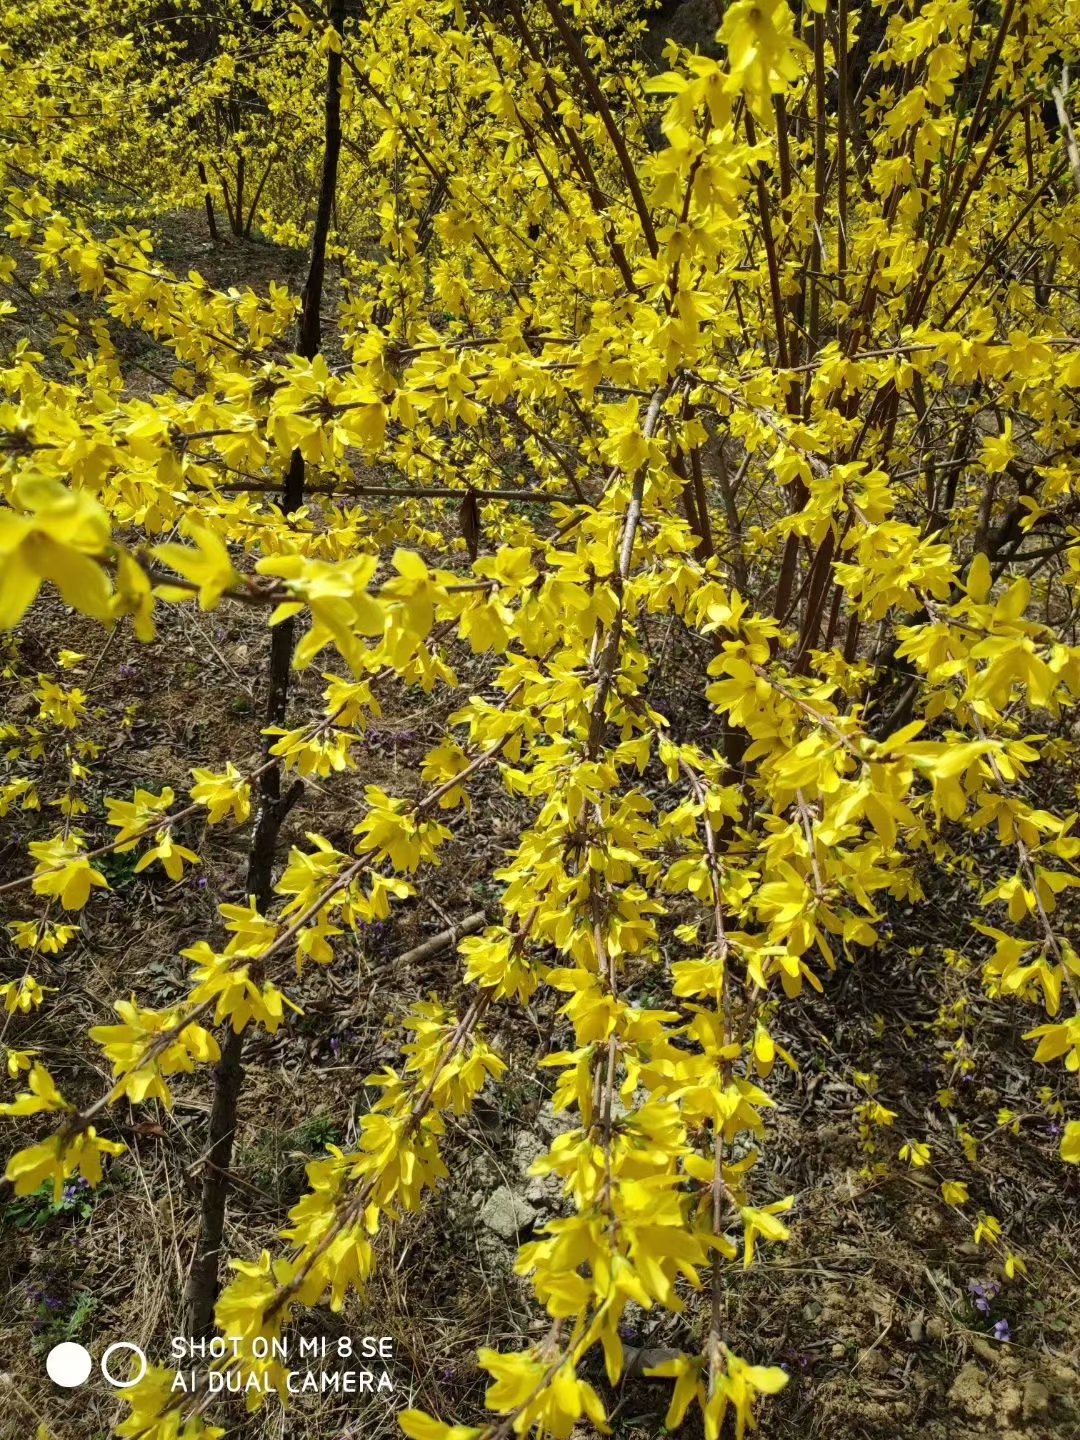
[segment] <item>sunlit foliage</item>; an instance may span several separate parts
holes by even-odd
[[[554,991],[572,1039],[544,1061],[573,1124],[535,1167],[562,1180],[566,1209],[518,1254],[551,1329],[527,1350],[478,1355],[491,1380],[486,1431],[407,1411],[400,1425],[413,1440],[547,1434],[606,1419],[582,1362],[598,1346],[612,1384],[625,1368],[620,1326],[628,1305],[682,1310],[689,1290],[712,1286],[697,1348],[669,1361],[671,1427],[699,1406],[707,1435],[743,1434],[786,1373],[730,1349],[721,1304],[728,1267],[766,1260],[798,1198],[754,1204],[773,1066],[796,1064],[769,1033],[776,1011],[888,941],[888,905],[918,899],[927,866],[958,868],[991,995],[1028,1011],[1034,1063],[1080,1068],[1079,960],[1068,933],[1079,843],[1073,799],[1043,781],[1075,757],[1080,514],[1080,180],[1064,66],[1077,57],[1078,0],[806,0],[740,0],[718,7],[718,59],[668,46],[660,75],[639,59],[646,17],[622,0],[397,0],[347,7],[337,29],[315,2],[26,0],[1,12],[6,227],[0,250],[0,625],[31,627],[42,586],[85,615],[151,640],[161,605],[264,606],[270,626],[301,620],[293,665],[328,670],[323,717],[273,731],[271,755],[300,777],[360,769],[379,682],[451,688],[450,637],[492,658],[492,689],[462,701],[407,794],[369,786],[347,852],[316,833],[283,860],[272,908],[222,906],[222,931],[187,948],[189,992],[166,1012],[118,997],[117,1023],[92,1030],[114,1087],[80,1111],[35,1056],[11,1050],[12,1116],[51,1115],[54,1125],[7,1162],[16,1192],[101,1174],[115,1105],[170,1102],[175,1078],[218,1059],[218,1032],[287,1024],[295,963],[332,964],[336,939],[421,890],[479,770],[495,770],[528,818],[498,873],[502,915],[461,947],[463,990],[410,1015],[411,1041],[351,1148],[315,1162],[275,1254],[234,1265],[216,1310],[220,1328],[249,1342],[238,1364],[285,1395],[282,1368],[249,1345],[282,1333],[302,1308],[365,1290],[381,1230],[440,1184],[445,1114],[462,1114],[506,1066],[484,1035],[489,1011]],[[40,897],[41,919],[12,926],[28,975],[0,992],[14,1017],[46,1002],[31,957],[64,948],[77,913],[107,884],[101,854],[127,851],[176,879],[200,859],[172,830],[196,806],[211,825],[248,824],[257,777],[233,765],[108,799],[109,844],[88,844],[77,740],[86,717],[75,655],[71,675],[39,676],[35,723],[10,726],[0,807],[40,805],[34,766],[45,736],[68,736],[71,782],[52,834],[7,885]],[[303,250],[311,235],[323,142],[323,91],[329,56],[340,55],[343,139],[331,234],[333,344],[294,354],[299,297],[285,284],[222,290],[157,258],[154,229],[169,210]],[[201,1440],[224,1433],[155,1369],[131,1392],[120,1435]],[[661,624],[675,626],[698,663],[693,703],[663,704],[650,691]],[[973,1235],[1018,1279],[1005,1217],[972,1212]],[[859,1123],[871,1146],[895,1118],[866,1076]],[[624,993],[627,963],[653,965],[660,1005]],[[295,455],[318,510],[281,501]],[[933,1149],[915,1135],[891,1142],[908,1165],[934,1166]],[[171,370],[139,368],[139,333],[168,350]],[[1080,1118],[1064,1126],[1062,1159],[1080,1163]],[[966,1182],[944,1173],[943,1201],[964,1209]],[[978,870],[966,858],[974,836],[994,857]]]

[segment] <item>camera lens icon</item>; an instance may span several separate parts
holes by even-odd
[[[100,1366],[103,1376],[110,1385],[117,1389],[125,1389],[135,1387],[146,1374],[148,1366],[147,1357],[140,1347],[130,1342],[119,1341],[109,1345],[102,1356]],[[127,1379],[118,1379],[109,1371],[108,1364],[110,1357],[119,1352],[129,1352],[137,1357],[139,1362],[138,1373]]]
[[[148,1366],[147,1357],[140,1347],[131,1342],[120,1341],[109,1344],[101,1358],[100,1367],[104,1379],[115,1389],[128,1389],[138,1384],[146,1374]],[[55,1384],[64,1388],[76,1388],[86,1382],[93,1367],[92,1357],[86,1347],[74,1342],[64,1342],[52,1347],[46,1358],[46,1372]],[[119,1377],[110,1370],[109,1363],[113,1356],[127,1352],[137,1357],[139,1364],[137,1373],[129,1378]]]

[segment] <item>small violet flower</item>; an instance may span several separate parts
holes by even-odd
[[[967,1288],[973,1299],[973,1307],[985,1316],[989,1314],[992,1300],[998,1294],[1000,1287],[996,1282],[981,1283],[974,1281],[970,1281]]]

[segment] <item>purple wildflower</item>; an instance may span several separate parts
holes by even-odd
[[[1002,1318],[997,1321],[993,1328],[993,1334],[995,1339],[1003,1343],[1011,1340],[1010,1328],[1007,1319]]]
[[[973,1299],[973,1307],[985,1316],[989,1314],[993,1298],[998,1294],[1000,1287],[996,1282],[983,1283],[975,1281],[970,1281],[967,1288]]]

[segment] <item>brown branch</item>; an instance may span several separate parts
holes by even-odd
[[[483,929],[486,922],[486,915],[483,910],[469,915],[457,924],[443,931],[396,957],[393,963],[395,969],[425,960],[454,944],[462,937],[474,934]]]
[[[616,124],[592,67],[577,36],[567,23],[559,0],[543,0],[544,5],[552,19],[581,76],[591,100],[611,140],[632,197],[650,254],[655,258],[658,253],[658,244],[650,213],[642,191],[638,177],[621,132]]]

